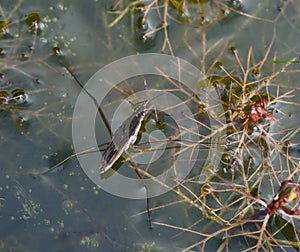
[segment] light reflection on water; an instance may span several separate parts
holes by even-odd
[[[81,251],[85,249],[92,251],[173,251],[180,250],[201,239],[197,234],[184,233],[176,238],[180,231],[158,226],[149,230],[144,212],[146,208],[146,201],[138,200],[120,199],[106,193],[88,180],[75,158],[56,171],[41,177],[34,177],[30,173],[44,170],[56,163],[72,152],[71,125],[73,106],[80,89],[52,54],[52,47],[59,46],[65,55],[61,58],[67,62],[83,83],[99,68],[119,58],[139,52],[160,52],[164,37],[163,31],[157,32],[154,43],[144,45],[136,40],[136,34],[132,33],[130,15],[126,15],[117,26],[108,29],[106,25],[112,21],[114,16],[108,12],[111,2],[105,1],[84,3],[80,1],[68,1],[48,4],[32,1],[21,2],[17,9],[9,18],[14,20],[33,12],[39,13],[45,25],[40,35],[35,36],[23,22],[12,25],[6,32],[13,34],[19,34],[17,38],[0,37],[0,47],[5,48],[6,56],[1,58],[0,65],[6,79],[1,81],[1,89],[10,91],[16,88],[23,88],[28,93],[29,104],[25,106],[7,107],[1,103],[0,144],[1,148],[0,207],[0,248],[4,250],[23,251],[58,250]],[[274,23],[278,29],[270,54],[262,70],[262,75],[268,75],[279,70],[288,71],[283,65],[271,64],[274,57],[284,61],[297,57],[297,42],[300,38],[299,31],[286,34],[290,24],[284,20],[278,23],[246,18],[235,13],[224,19],[216,20],[211,24],[195,27],[190,24],[183,26],[170,21],[169,36],[174,54],[193,63],[202,70],[207,71],[216,60],[221,61],[229,73],[239,68],[233,55],[227,48],[235,46],[244,65],[252,45],[256,64],[262,59],[272,40]],[[207,232],[215,229],[214,224],[204,218],[201,212],[191,207],[190,203],[182,202],[154,211],[151,215],[153,221],[173,224],[179,226],[188,227],[200,219]],[[257,8],[251,8],[246,0],[243,11],[262,18],[274,18],[279,14],[271,1],[266,1]],[[291,115],[289,123],[281,122],[279,129],[297,127],[296,119],[292,122],[297,106],[281,104],[277,109]],[[151,200],[151,207],[157,208],[182,199],[172,192]],[[279,76],[280,84],[286,87],[297,87],[299,71]],[[295,12],[299,9],[299,3],[289,4],[286,13],[292,17],[296,25],[300,22]],[[9,13],[17,2],[0,4],[4,13]],[[19,57],[24,51],[29,56],[27,61]],[[199,185],[195,185],[193,189],[200,191]],[[292,101],[300,102],[297,95]],[[221,235],[217,235],[216,241],[220,241]],[[209,244],[212,250],[217,244]],[[107,140],[108,134],[100,136]],[[262,9],[269,11],[264,16]],[[19,117],[26,121],[20,124]],[[27,48],[33,45],[33,51]]]

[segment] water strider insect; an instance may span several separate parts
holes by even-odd
[[[100,170],[100,174],[102,174],[109,170],[120,157],[129,147],[130,145],[134,144],[136,140],[144,119],[148,116],[155,107],[150,101],[145,101],[142,106],[138,107],[131,116],[126,119],[117,129],[113,135],[112,139],[104,153],[99,166]],[[155,96],[152,100],[156,98]]]
[[[135,143],[137,139],[137,136],[144,120],[155,108],[151,101],[161,95],[160,93],[158,96],[154,97],[150,100],[144,102],[141,106],[134,110],[133,114],[126,119],[117,129],[113,135],[112,139],[104,153],[99,165],[100,170],[100,174],[102,174],[109,170],[120,157],[129,147],[131,145]],[[151,220],[150,216],[148,190],[143,180],[143,178],[134,164],[134,169],[138,176],[141,180],[146,190],[147,210],[148,221],[151,229],[152,227]],[[144,81],[145,87],[146,85],[146,81]],[[157,114],[156,119],[157,121]]]
[[[100,174],[102,174],[109,170],[119,158],[129,147],[131,145],[135,143],[139,132],[143,122],[146,117],[154,110],[155,106],[150,102],[155,98],[163,94],[160,94],[148,101],[144,101],[141,106],[134,110],[133,114],[126,119],[117,129],[113,135],[111,141],[105,151],[99,166],[100,170]],[[110,126],[100,106],[94,96],[87,91],[77,78],[67,66],[63,62],[59,62],[70,74],[80,86],[91,97],[98,109],[98,111],[104,121],[105,125],[108,130],[110,135],[112,136]],[[76,156],[82,155],[97,150],[93,147],[88,150],[73,154],[57,164],[46,171],[37,175],[43,175],[54,170],[66,162],[70,159]],[[148,189],[147,188],[143,181],[143,178],[138,171],[137,167],[133,164],[134,169],[146,189],[147,209],[148,221],[151,229],[152,226],[151,223],[149,205]],[[103,145],[98,145],[99,147]],[[146,86],[146,80],[145,83]],[[157,114],[156,117],[157,120]]]
[[[148,116],[156,107],[150,102],[162,94],[160,94],[148,101],[144,101],[141,106],[134,110],[133,114],[124,121],[115,132],[112,137],[112,139],[104,153],[99,165],[100,170],[100,174],[102,174],[109,170],[120,157],[129,147],[131,145],[135,143],[138,134],[142,125],[144,118]],[[60,63],[71,75],[80,86],[80,87],[86,91],[86,92],[94,102],[98,109],[98,111],[104,121],[105,125],[108,130],[110,135],[112,135],[110,126],[106,117],[100,106],[94,96],[87,91],[78,79],[68,67],[62,62]],[[57,168],[63,162],[68,160],[70,158],[67,158],[52,168]],[[147,86],[146,79],[144,81],[145,88]],[[84,150],[83,154],[86,153]],[[139,174],[137,175],[141,178]],[[156,119],[157,121],[157,114]]]

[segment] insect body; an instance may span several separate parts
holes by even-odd
[[[144,118],[148,116],[150,112],[154,109],[154,105],[150,104],[150,101],[145,101],[143,105],[136,109],[133,114],[124,121],[114,133],[112,139],[104,153],[99,166],[100,170],[100,174],[102,174],[112,167],[115,162],[119,159],[123,152],[127,150],[131,144],[134,144],[137,138],[138,133],[141,127]]]

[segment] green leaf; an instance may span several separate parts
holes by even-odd
[[[254,187],[250,189],[250,192],[251,196],[256,197],[258,197],[259,192],[258,187]]]
[[[278,229],[283,235],[294,249],[297,251],[299,251],[299,245],[296,236],[296,230],[294,226],[289,222],[281,217],[277,215],[275,217],[275,224]]]
[[[7,103],[9,100],[9,94],[5,91],[0,91],[0,104],[3,103]]]
[[[39,23],[41,19],[38,13],[32,13],[28,15],[27,15],[25,20],[26,24],[30,27],[34,25],[34,23]]]
[[[15,89],[12,91],[11,92],[12,97],[16,98],[17,97],[24,95],[25,95],[25,91],[22,89]]]
[[[4,31],[9,25],[9,23],[4,21],[0,21],[0,33]]]

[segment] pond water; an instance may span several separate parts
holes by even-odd
[[[299,185],[299,106],[300,2],[291,0],[201,1],[157,0],[137,1],[121,0],[81,1],[77,0],[51,1],[4,0],[0,4],[0,172],[0,251],[201,251],[237,251],[261,245],[267,250],[291,250],[299,248],[299,231],[289,234],[277,230],[284,227],[278,222],[286,220],[293,225],[288,231],[300,229],[299,217],[289,217],[283,212],[268,223],[269,241],[259,245],[259,233],[251,234],[249,230],[260,230],[255,224],[234,236],[229,227],[240,227],[240,221],[263,209],[270,203],[284,179],[291,179]],[[74,153],[72,129],[73,113],[77,98],[82,90],[68,69],[84,84],[101,68],[124,57],[144,53],[159,53],[178,57],[192,64],[200,70],[205,78],[190,84],[193,93],[164,76],[138,76],[122,82],[105,97],[100,106],[111,121],[117,108],[126,115],[117,119],[122,122],[148,97],[151,89],[172,93],[191,110],[193,118],[182,112],[176,120],[167,114],[171,107],[150,114],[141,128],[137,143],[129,152],[153,176],[171,164],[180,146],[187,146],[198,153],[181,157],[180,164],[184,165],[192,158],[196,163],[187,177],[171,175],[167,179],[177,186],[165,193],[150,199],[151,218],[153,229],[148,228],[146,199],[122,198],[109,193],[89,179],[75,156],[57,169],[37,176]],[[257,96],[265,96],[273,116],[269,122],[264,114],[258,123],[245,128],[244,118],[239,114],[239,126],[234,130],[227,125],[234,115],[229,114],[244,103],[244,114],[257,100]],[[224,113],[216,116],[219,128],[214,128],[208,113],[211,96],[205,101],[200,99],[202,85],[207,85],[215,90]],[[98,145],[109,142],[111,137],[99,114],[94,125]],[[126,158],[117,162],[115,169],[127,177],[138,178]],[[155,131],[161,131],[166,138],[179,138],[183,141],[168,142],[168,147],[154,143],[162,137]],[[194,142],[184,142],[182,132],[178,133],[178,125],[183,125],[184,134],[195,134]],[[143,152],[154,160],[150,166],[143,162]],[[84,159],[92,159],[94,153],[82,155]],[[164,157],[159,151],[163,148],[167,149]],[[144,194],[143,182],[137,183]],[[120,125],[112,123],[113,132]],[[158,100],[156,91],[151,97]],[[218,154],[212,157],[212,149]],[[200,128],[195,133],[195,125]],[[195,142],[204,139],[202,144]],[[95,106],[90,98],[91,106]]]

